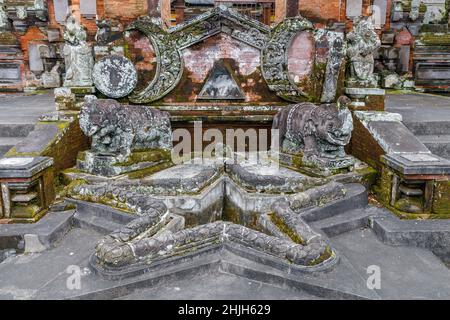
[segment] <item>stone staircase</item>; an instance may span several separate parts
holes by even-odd
[[[376,213],[377,208],[368,206],[368,198],[366,188],[359,184],[349,184],[347,194],[345,198],[334,201],[324,206],[312,208],[304,211],[300,213],[305,221],[315,230],[324,234],[329,237],[333,237],[361,228],[369,226],[369,218]]]
[[[77,210],[74,216],[73,223],[75,227],[90,229],[102,234],[108,234],[121,228],[136,218],[136,217],[102,205],[92,203],[70,200],[67,201],[77,204]]]
[[[439,156],[450,160],[450,121],[433,121],[429,122],[406,122],[404,123],[407,128],[412,131],[417,138],[423,143],[424,143],[431,152]]]
[[[34,128],[34,124],[30,123],[0,123],[0,158],[13,147],[24,139]]]
[[[347,195],[342,199],[331,202],[324,206],[307,209],[299,212],[304,220],[315,230],[324,234],[329,237],[333,237],[350,231],[368,226],[369,218],[376,214],[377,208],[368,206],[368,198],[366,188],[359,184],[349,184]],[[77,210],[74,216],[73,223],[77,227],[90,229],[105,235],[117,230],[136,218],[130,215],[99,204],[73,200],[67,200],[77,205]]]

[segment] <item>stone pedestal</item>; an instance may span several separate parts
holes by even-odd
[[[387,204],[403,212],[417,214],[425,213],[438,214],[450,214],[448,210],[442,210],[442,208],[450,208],[450,201],[449,196],[434,190],[449,190],[450,170],[450,161],[429,153],[428,154],[414,153],[409,153],[405,154],[391,154],[384,156],[382,160],[386,167],[383,171],[383,175],[382,180],[389,185],[385,196],[389,197]]]
[[[356,164],[356,159],[350,155],[340,158],[330,158],[310,157],[300,154],[276,153],[278,154],[273,153],[272,156],[278,158],[281,165],[291,168],[298,171],[305,172],[314,176],[326,177],[335,174],[349,171]]]
[[[55,197],[54,184],[53,159],[46,157],[38,157],[34,158],[4,158],[0,160],[0,183],[1,191],[0,222],[5,223],[26,223],[35,222],[42,217]]]
[[[373,111],[384,111],[385,107],[385,90],[377,88],[346,88],[345,92],[352,100],[350,107],[352,110]]]
[[[134,152],[129,156],[98,154],[88,151],[80,153],[77,162],[77,169],[90,174],[106,177],[114,177],[133,172],[149,170],[152,168],[158,167],[169,162],[170,160],[170,155],[167,151],[153,150],[152,151]]]

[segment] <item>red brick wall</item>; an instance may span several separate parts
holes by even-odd
[[[262,78],[260,67],[260,52],[259,50],[234,39],[225,34],[219,34],[189,48],[183,51],[183,56],[185,68],[183,77],[179,84],[171,94],[164,98],[164,102],[170,103],[177,102],[194,102],[216,61],[224,61],[229,70],[245,94],[247,102],[273,102],[279,100],[277,96],[268,90],[267,86]]]
[[[323,1],[299,0],[299,10],[300,14],[306,18],[310,19],[315,22],[318,22],[322,24],[326,25],[327,21],[330,20],[342,21],[345,17],[345,12],[342,12],[343,7],[345,10],[345,0],[329,0]]]
[[[139,16],[147,14],[148,10],[147,0],[104,0],[105,15],[110,18],[116,19],[127,20],[131,20],[136,18]]]
[[[78,152],[89,149],[89,142],[88,138],[84,135],[80,128],[78,119],[70,124],[62,138],[49,147],[49,149],[42,156],[54,157],[54,167],[56,172],[69,168],[73,167],[76,163],[76,159]]]
[[[381,160],[381,156],[385,154],[385,153],[381,147],[364,126],[355,116],[354,118],[354,130],[352,134],[352,139],[350,144],[347,149],[348,152],[371,166],[376,169],[381,170],[382,166]]]

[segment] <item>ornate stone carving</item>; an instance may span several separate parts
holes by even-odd
[[[261,50],[262,73],[271,91],[275,91],[278,96],[289,101],[299,102],[308,99],[307,95],[296,85],[288,74],[287,52],[295,35],[299,32],[305,30],[313,30],[313,24],[302,17],[288,18],[273,29],[257,21],[244,16],[235,11],[224,6],[218,6],[212,10],[169,29],[165,31],[149,17],[143,18],[132,23],[126,30],[138,30],[144,33],[150,40],[155,51],[157,62],[157,69],[154,79],[141,91],[131,95],[130,101],[141,104],[153,102],[163,97],[175,88],[181,78],[183,70],[183,61],[181,57],[181,50],[191,46],[207,38],[223,32],[240,41]],[[327,71],[327,79],[331,79],[329,83],[328,94],[336,89],[335,80],[336,67],[342,59],[343,52],[339,46],[340,39],[336,39],[335,47],[339,47],[335,55],[330,57],[332,63]],[[325,97],[326,101],[330,100],[329,95]]]
[[[99,91],[108,97],[113,98],[121,98],[127,96],[133,91],[137,84],[137,73],[134,66],[130,60],[122,56],[109,56],[105,57],[95,64],[92,76],[96,87]]]
[[[346,47],[343,33],[332,32],[328,32],[328,37],[331,43],[329,55],[325,73],[325,77],[322,94],[321,101],[323,103],[330,103],[335,101],[337,93],[338,85],[338,80],[341,69],[344,66]]]
[[[317,167],[325,169],[338,169],[350,167],[354,162],[353,158],[346,156],[344,148],[350,141],[353,128],[353,122],[351,113],[348,108],[350,101],[347,97],[340,97],[337,104],[329,104],[317,105],[310,103],[303,103],[285,108],[277,114],[274,120],[273,128],[279,130],[279,145],[282,152],[290,154],[302,154],[304,165]]]
[[[349,61],[349,72],[350,78],[347,85],[349,87],[377,87],[378,78],[373,74],[374,68],[374,51],[381,46],[381,42],[378,36],[374,30],[371,17],[359,17],[354,19],[354,29],[347,36],[347,54]]]
[[[129,99],[135,103],[150,103],[163,97],[171,91],[178,83],[181,78],[183,70],[183,60],[182,62],[180,51],[220,32],[225,32],[237,39],[259,49],[265,46],[269,38],[270,30],[267,26],[243,16],[238,13],[223,6],[220,6],[208,12],[176,26],[166,31],[163,30],[149,18],[144,18],[136,21],[129,26],[128,30],[136,29],[144,33],[150,40],[155,51],[158,66],[156,74],[153,80],[145,89],[132,95]]]
[[[11,30],[11,24],[8,17],[7,13],[6,9],[7,10],[6,6],[2,5],[0,5],[0,31],[7,31]]]
[[[335,258],[331,249],[326,243],[321,236],[313,232],[290,208],[288,203],[277,203],[273,205],[274,216],[289,227],[300,241],[295,242],[289,238],[282,238],[266,234],[243,226],[228,222],[218,221],[180,230],[168,230],[166,226],[170,218],[169,212],[163,203],[157,202],[148,196],[113,185],[100,184],[76,186],[73,192],[81,198],[88,197],[93,200],[107,197],[123,204],[130,211],[136,213],[139,217],[121,229],[106,236],[98,243],[94,257],[95,267],[100,267],[112,270],[121,270],[125,267],[132,267],[142,263],[165,259],[201,248],[225,243],[241,245],[303,268],[310,269],[331,263]]]
[[[66,74],[64,86],[69,87],[88,87],[92,86],[92,70],[94,62],[91,48],[86,41],[87,35],[84,27],[80,25],[73,15],[68,17],[64,34],[64,38],[66,42],[64,49],[64,53],[66,69]]]
[[[137,106],[123,106],[114,100],[95,100],[87,101],[82,108],[80,115],[80,126],[82,130],[88,137],[92,137],[91,153],[102,155],[121,155],[126,157],[136,150],[157,149],[163,149],[170,150],[172,146],[171,127],[168,113],[153,108]]]
[[[128,30],[136,29],[144,33],[150,40],[155,51],[158,65],[156,75],[150,84],[141,91],[130,96],[130,101],[141,104],[150,103],[163,97],[173,89],[181,78],[183,70],[183,65],[181,57],[175,42],[166,31],[162,30],[159,26],[155,24],[148,18],[138,20],[132,23],[127,29]]]
[[[305,30],[312,30],[313,26],[309,21],[300,17],[286,19],[278,25],[276,27],[272,32],[270,41],[268,43],[264,48],[262,52],[262,65],[263,75],[270,89],[278,94],[277,95],[289,101],[298,102],[302,96],[306,96],[306,94],[299,89],[293,82],[288,73],[287,55],[287,51],[295,35],[299,32]]]

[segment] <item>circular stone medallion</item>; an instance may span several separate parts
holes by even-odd
[[[93,80],[96,87],[101,93],[111,98],[121,98],[130,94],[135,88],[137,84],[137,72],[132,62],[124,56],[108,56],[103,58],[95,64],[93,71]]]

